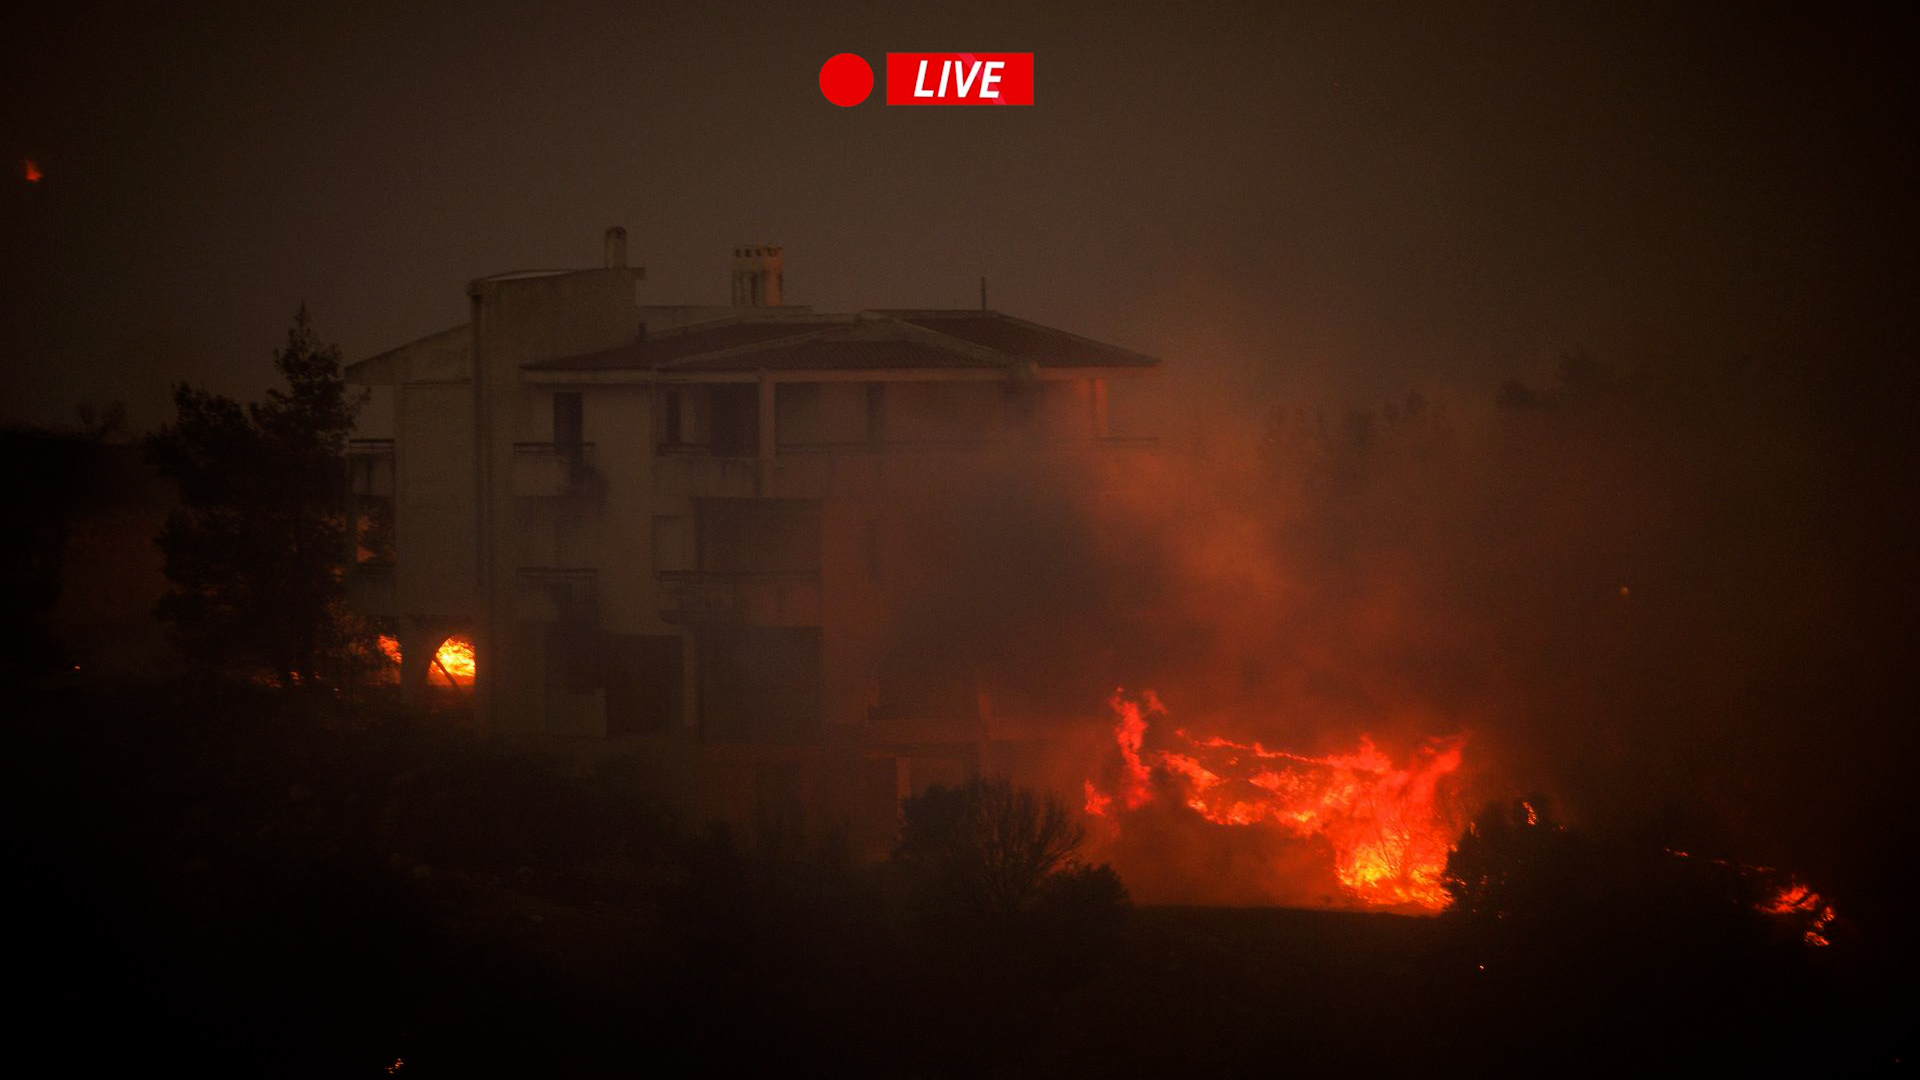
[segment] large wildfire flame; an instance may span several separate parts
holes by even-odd
[[[1450,902],[1442,880],[1454,833],[1444,812],[1442,783],[1462,765],[1462,738],[1431,739],[1404,768],[1362,735],[1353,751],[1316,758],[1213,736],[1201,738],[1175,728],[1166,740],[1173,749],[1149,748],[1149,718],[1167,716],[1167,709],[1150,690],[1136,700],[1117,690],[1110,703],[1117,717],[1114,735],[1121,757],[1111,788],[1085,782],[1086,813],[1121,827],[1127,815],[1167,796],[1210,823],[1228,827],[1278,829],[1297,837],[1322,839],[1332,848],[1334,873],[1344,893],[1362,906],[1440,911]]]

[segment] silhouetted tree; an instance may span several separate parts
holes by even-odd
[[[175,387],[176,419],[148,439],[147,452],[156,469],[179,484],[182,507],[168,518],[159,540],[172,590],[162,599],[158,613],[175,626],[193,656],[217,664],[265,664],[286,684],[312,680],[321,657],[339,646],[347,635],[340,607],[347,542],[345,446],[360,400],[347,394],[336,347],[318,342],[304,305],[295,317],[286,346],[275,354],[275,365],[287,387],[269,391],[266,402],[247,404],[182,383]]]
[[[122,482],[116,445],[126,423],[125,404],[115,401],[101,409],[85,402],[77,407],[79,426],[37,426],[10,424],[0,427],[0,459],[12,481],[17,522],[0,534],[0,585],[7,616],[0,632],[0,673],[43,673],[70,666],[69,648],[52,624],[53,613],[68,585],[67,549],[75,521],[87,505],[116,497],[106,493]]]
[[[1445,879],[1455,914],[1503,919],[1513,916],[1534,917],[1564,909],[1572,897],[1586,897],[1597,883],[1591,880],[1592,860],[1585,854],[1583,837],[1568,832],[1554,818],[1544,797],[1490,802],[1472,822],[1448,860]]]
[[[1557,823],[1543,797],[1532,798],[1491,803],[1476,818],[1447,862],[1446,885],[1453,898],[1452,913],[1523,936],[1543,935],[1556,940],[1574,937],[1613,956],[1649,954],[1670,958],[1716,949],[1735,950],[1751,947],[1764,937],[1759,911],[1767,877],[1734,861],[1672,851],[1639,838],[1597,836]]]
[[[1017,787],[1004,779],[977,778],[958,788],[937,786],[907,800],[903,807],[903,829],[893,859],[912,873],[920,887],[941,899],[984,913],[1006,915],[1031,911],[1041,900],[1051,877],[1078,866],[1072,859],[1085,834],[1059,800]]]

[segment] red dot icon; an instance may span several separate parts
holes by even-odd
[[[819,83],[822,93],[832,103],[843,108],[858,105],[870,95],[874,81],[872,69],[866,61],[856,54],[842,53],[829,58],[820,70]]]

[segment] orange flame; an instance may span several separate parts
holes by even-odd
[[[468,686],[474,681],[477,670],[474,648],[471,641],[464,637],[456,636],[445,639],[437,649],[435,658],[436,666],[458,686]]]
[[[429,669],[430,673],[438,672],[442,681],[456,687],[470,686],[478,672],[473,644],[467,637],[457,635],[444,639],[438,647]],[[398,639],[391,635],[380,635],[377,640],[378,648],[388,661],[397,666],[402,663],[402,652]]]
[[[1408,766],[1399,767],[1365,735],[1351,752],[1315,758],[1218,737],[1196,738],[1181,729],[1171,733],[1180,750],[1145,749],[1149,715],[1166,715],[1166,709],[1151,692],[1134,701],[1117,691],[1110,703],[1117,717],[1114,735],[1121,757],[1117,794],[1106,794],[1091,779],[1085,783],[1087,813],[1120,823],[1114,805],[1136,811],[1165,790],[1206,821],[1220,826],[1277,828],[1295,836],[1325,839],[1333,848],[1334,872],[1344,892],[1363,905],[1443,910],[1451,900],[1442,883],[1453,835],[1442,809],[1441,782],[1462,764],[1461,738],[1431,740]]]
[[[32,159],[26,159],[24,162],[24,173],[25,179],[29,182],[39,182],[43,177],[43,173]]]
[[[1832,906],[1824,903],[1820,894],[1803,884],[1790,882],[1778,891],[1771,901],[1762,910],[1769,914],[1792,917],[1804,920],[1807,927],[1803,934],[1804,943],[1815,946],[1827,946],[1831,942],[1825,935],[1826,929],[1836,916]]]

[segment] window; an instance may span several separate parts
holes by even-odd
[[[741,627],[712,627],[701,638],[699,708],[703,738],[717,741],[806,742],[818,737],[821,720],[821,632],[819,628]]]
[[[743,574],[760,573],[817,573],[820,567],[822,544],[821,508],[818,501],[785,499],[707,499],[696,500],[699,569],[706,572]]]
[[[546,684],[549,691],[577,694],[589,693],[604,686],[600,632],[595,627],[564,623],[547,626],[546,631]]]
[[[663,444],[670,446],[678,446],[684,444],[682,407],[682,393],[677,390],[669,389],[664,392]]]
[[[556,392],[553,397],[553,442],[558,446],[578,446],[584,442],[583,405],[581,392]]]
[[[683,671],[682,640],[676,636],[607,634],[604,639],[607,735],[618,735],[666,732],[678,724],[681,708]]]
[[[756,453],[758,447],[758,387],[752,384],[722,384],[714,387],[712,393],[712,446],[715,453],[744,455]]]

